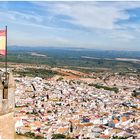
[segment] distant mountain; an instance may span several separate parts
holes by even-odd
[[[133,58],[140,59],[140,51],[123,51],[107,50],[99,50],[83,48],[63,47],[57,47],[49,46],[45,47],[43,46],[35,47],[19,46],[9,46],[8,49],[8,51],[12,53],[17,52],[38,52],[38,53],[46,55],[52,57],[60,57],[77,58],[82,58],[82,56],[90,57],[101,58],[112,58],[110,59],[117,58]]]

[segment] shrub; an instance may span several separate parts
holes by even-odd
[[[67,137],[63,134],[53,134],[52,137],[52,139],[65,139]]]
[[[96,88],[101,89],[101,88],[105,90],[115,91],[113,92],[118,93],[119,89],[116,87],[109,87],[97,84],[89,83],[91,84],[87,84],[90,86],[94,86]]]

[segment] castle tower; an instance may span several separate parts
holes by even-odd
[[[12,73],[8,74],[8,80],[4,82],[3,81],[0,77],[0,139],[14,139],[14,111],[15,105],[14,101],[15,95],[15,84],[12,74],[10,74]]]

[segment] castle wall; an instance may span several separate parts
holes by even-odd
[[[10,112],[11,110],[14,111],[15,105],[15,90],[12,88],[8,88],[8,102]]]
[[[14,111],[15,105],[14,101],[15,91],[15,85],[14,80],[11,74],[9,74],[8,85],[7,85],[4,85],[2,81],[0,79],[0,139],[14,139],[15,132],[14,123]],[[8,90],[7,87],[7,86],[8,86]]]
[[[0,139],[14,139],[14,128],[15,130],[14,125],[14,116],[13,118],[14,114],[13,112],[11,113],[10,113],[0,116]]]
[[[2,114],[2,105],[3,93],[1,89],[0,90],[0,114]]]

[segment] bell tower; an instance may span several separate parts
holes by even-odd
[[[13,76],[10,72],[8,75],[8,77],[6,81],[1,78],[0,79],[0,139],[14,139],[14,116],[15,100],[15,84]]]

